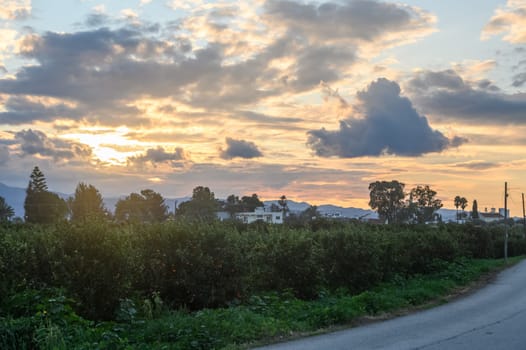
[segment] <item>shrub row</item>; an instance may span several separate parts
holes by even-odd
[[[438,227],[416,226],[376,226],[357,223],[326,225],[318,230],[292,229],[282,226],[242,226],[222,223],[208,224],[194,224],[175,222],[152,225],[118,225],[97,221],[76,225],[67,223],[47,227],[41,226],[13,225],[0,228],[0,308],[10,302],[10,296],[27,289],[60,288],[78,302],[77,312],[90,319],[112,319],[120,301],[126,298],[147,298],[158,294],[164,302],[175,308],[199,309],[222,306],[261,292],[290,290],[295,296],[305,299],[315,298],[322,289],[336,290],[341,288],[356,294],[395,277],[429,273],[438,269],[443,261],[452,261],[461,256],[483,258],[501,257],[504,232],[502,227],[480,227],[465,225],[446,225]],[[509,255],[526,254],[526,244],[522,235],[511,232]]]

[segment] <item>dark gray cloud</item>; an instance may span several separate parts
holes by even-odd
[[[316,89],[321,82],[332,82],[340,80],[357,58],[355,41],[373,41],[396,32],[415,31],[430,26],[429,19],[411,7],[368,0],[351,1],[345,4],[331,3],[316,5],[297,2],[271,0],[265,6],[262,21],[266,26],[287,25],[289,30],[265,48],[247,57],[229,57],[231,51],[239,51],[248,44],[241,39],[228,43],[218,43],[211,39],[203,48],[193,49],[182,21],[175,24],[127,24],[119,28],[99,27],[110,24],[104,14],[91,14],[85,24],[96,28],[66,33],[49,32],[28,34],[21,42],[19,54],[33,62],[14,73],[14,79],[0,79],[0,93],[12,96],[45,96],[75,102],[75,108],[68,104],[51,106],[37,105],[33,99],[9,106],[0,116],[0,123],[17,124],[35,121],[49,121],[59,118],[131,125],[144,124],[149,117],[129,103],[139,98],[168,98],[210,111],[229,111],[246,109],[266,98]],[[235,14],[235,6],[209,12],[209,17],[222,28],[233,25],[229,19]],[[292,63],[285,69],[269,63],[285,57]]]
[[[0,79],[0,93],[10,95],[13,101],[0,116],[0,124],[18,124],[39,121],[49,122],[57,118],[100,122],[106,125],[135,125],[147,123],[148,115],[129,104],[139,98],[169,98],[185,104],[211,111],[229,111],[246,109],[266,98],[308,91],[319,87],[320,82],[339,81],[357,59],[357,42],[376,40],[384,35],[405,31],[417,31],[430,26],[429,19],[409,6],[362,0],[345,3],[303,4],[298,1],[267,1],[260,19],[265,26],[285,25],[289,28],[266,47],[248,56],[231,58],[231,51],[241,52],[248,44],[240,38],[229,43],[217,42],[212,38],[201,48],[194,48],[188,39],[184,19],[176,23],[158,24],[126,24],[117,29],[108,27],[123,22],[113,21],[103,14],[91,13],[84,23],[89,29],[65,33],[49,32],[28,34],[21,42],[19,54],[32,61],[14,73],[14,79]],[[203,10],[220,29],[237,25],[230,20],[240,11],[236,5],[221,9]],[[25,99],[13,96],[52,97],[74,103],[74,107],[69,103],[51,106],[34,103],[35,99]],[[285,68],[269,64],[285,57],[291,64]]]
[[[19,143],[16,140],[12,139],[6,139],[0,138],[0,145],[4,145],[6,146],[13,145]]]
[[[88,27],[100,27],[104,25],[109,24],[110,20],[110,18],[107,14],[101,13],[92,13],[87,16],[85,23]]]
[[[6,100],[4,106],[7,110],[0,113],[0,123],[11,125],[27,124],[36,121],[51,122],[60,119],[76,120],[89,119],[93,121],[102,121],[108,125],[121,125],[124,121],[128,125],[146,124],[147,120],[142,111],[132,106],[120,105],[108,106],[101,104],[96,104],[78,103],[75,107],[64,103],[47,104],[25,96],[13,95]]]
[[[38,155],[52,158],[56,161],[87,158],[91,155],[92,151],[89,146],[75,142],[56,138],[50,138],[43,132],[36,130],[29,129],[16,132],[14,135],[16,140],[20,147],[21,156],[34,155]]]
[[[322,82],[327,83],[338,80],[341,75],[341,68],[349,66],[355,61],[356,57],[353,49],[327,46],[322,46],[318,47],[314,47],[309,50],[307,50],[298,57],[297,66],[295,74],[298,77],[292,82],[295,87],[302,89],[318,85]]]
[[[369,0],[358,0],[342,2],[307,3],[288,0],[269,0],[264,4],[265,13],[264,17],[270,26],[287,26],[286,34],[267,49],[261,56],[267,58],[264,62],[276,57],[296,57],[290,71],[278,76],[290,92],[303,92],[318,86],[322,83],[330,83],[342,79],[345,71],[356,61],[359,45],[364,42],[374,43],[380,42],[388,35],[393,36],[394,33],[406,33],[432,28],[432,18],[408,6]],[[404,40],[412,34],[408,34],[397,39]],[[391,37],[390,44],[398,41]]]
[[[481,90],[485,90],[489,92],[493,92],[496,93],[501,91],[502,90],[491,81],[492,80],[486,79],[482,79],[475,82],[476,89],[477,88]]]
[[[46,121],[52,121],[59,118],[76,119],[80,118],[82,115],[80,110],[67,106],[66,104],[60,103],[56,105],[49,106],[22,96],[16,96],[16,95],[8,98],[4,105],[7,111],[5,112],[0,112],[0,124],[21,124],[30,123],[35,120]]]
[[[524,73],[520,73],[513,76],[513,81],[512,85],[515,87],[522,87],[526,82],[526,72],[522,72]]]
[[[258,148],[253,142],[242,140],[238,140],[230,138],[226,138],[227,149],[221,151],[220,157],[224,159],[243,158],[247,159],[261,157],[263,155]]]
[[[430,27],[429,18],[424,18],[411,7],[391,3],[368,0],[358,0],[342,2],[308,3],[286,0],[270,0],[266,2],[265,8],[268,15],[281,23],[285,23],[291,31],[298,31],[308,36],[319,40],[354,39],[373,41],[388,33],[398,32],[408,30],[416,30]]]
[[[301,118],[284,117],[274,116],[264,114],[250,111],[241,111],[236,115],[245,120],[248,120],[260,123],[281,123],[286,124],[299,123],[303,121]]]
[[[501,164],[500,163],[484,161],[472,161],[468,162],[458,163],[454,165],[455,167],[464,168],[471,170],[486,170],[496,168],[501,166]]]
[[[0,79],[0,91],[9,94],[20,94],[46,96],[69,99],[91,106],[105,106],[110,107],[119,102],[131,100],[141,96],[159,96],[166,97],[179,92],[178,87],[193,80],[191,73],[197,68],[185,70],[192,62],[201,60],[203,55],[209,57],[203,52],[196,52],[196,57],[185,64],[182,57],[171,44],[152,36],[148,32],[133,28],[123,28],[116,30],[102,28],[97,30],[69,33],[58,33],[48,32],[41,36],[33,34],[24,39],[22,54],[26,57],[36,60],[39,64],[23,67],[16,75],[16,79]]]
[[[174,149],[173,152],[167,152],[163,147],[159,146],[159,147],[146,150],[144,154],[132,157],[128,157],[128,162],[134,165],[142,166],[149,163],[155,167],[158,164],[167,163],[174,167],[179,167],[183,166],[188,159],[186,152],[180,147]]]
[[[405,87],[412,97],[413,102],[424,112],[443,119],[453,119],[459,121],[463,120],[473,122],[497,124],[526,124],[526,94],[507,94],[502,92],[490,82],[486,80],[471,82],[463,80],[454,70],[445,70],[443,71],[425,71],[417,73],[408,83]]]
[[[5,145],[0,144],[0,165],[4,165],[5,164],[9,161],[10,157],[10,153],[9,148]]]
[[[465,133],[463,134],[471,143],[479,145],[492,146],[502,146],[519,145],[523,146],[526,145],[526,127],[522,126],[512,126],[515,132],[512,134],[507,134],[506,137],[502,137],[502,135],[497,128],[499,127],[498,125],[494,127],[497,130],[490,130],[490,133],[486,133],[489,131],[487,129],[481,133]]]
[[[452,90],[460,90],[466,88],[463,79],[452,69],[437,72],[431,71],[427,71],[424,73],[418,73],[417,76],[412,79],[409,85],[409,87],[415,90],[426,90],[431,87],[447,89]]]
[[[280,90],[270,88],[260,89],[261,85],[277,80],[276,72],[268,66],[268,61],[276,57],[270,51],[254,58],[231,65],[224,65],[224,47],[213,43],[190,53],[190,47],[187,39],[172,38],[168,41],[161,37],[154,25],[146,28],[126,27],[114,30],[107,28],[69,33],[46,32],[42,35],[31,34],[23,40],[21,53],[25,57],[35,60],[39,64],[22,67],[15,75],[15,79],[0,79],[0,92],[13,95],[47,96],[76,101],[82,113],[93,119],[98,114],[118,116],[122,109],[128,108],[127,103],[141,97],[171,97],[196,106],[208,108],[227,108],[255,102],[263,98],[281,93],[284,87],[280,86]],[[3,119],[11,122],[21,119],[26,114],[25,120],[48,120],[53,118],[53,111],[47,114],[27,113],[20,109],[8,110]],[[141,111],[128,110],[124,119],[140,118]],[[191,84],[191,94],[187,89]]]
[[[400,86],[396,83],[383,78],[374,82],[365,90],[358,93],[357,98],[359,102],[355,109],[361,111],[363,115],[359,117],[350,117],[346,120],[340,121],[340,129],[332,131],[324,129],[308,131],[308,145],[318,156],[327,157],[335,156],[345,158],[349,158],[365,156],[379,156],[385,154],[391,154],[405,156],[418,156],[432,152],[440,152],[448,148],[458,146],[466,140],[458,137],[449,139],[440,132],[431,128],[426,117],[418,114],[409,99],[400,95]]]

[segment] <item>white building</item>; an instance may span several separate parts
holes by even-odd
[[[235,218],[245,223],[249,224],[258,221],[262,221],[267,223],[278,224],[283,224],[283,212],[276,212],[266,211],[264,207],[257,207],[254,212],[241,212],[235,214]]]
[[[501,210],[499,207],[499,212],[497,212],[495,208],[491,208],[491,212],[488,212],[486,208],[484,212],[479,212],[479,216],[481,220],[488,223],[503,220],[504,218],[504,209]]]
[[[218,211],[217,213],[216,211],[216,216],[219,221],[223,221],[228,220],[231,218],[230,213],[229,213],[225,211]]]

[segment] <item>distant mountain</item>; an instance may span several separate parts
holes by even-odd
[[[176,205],[178,206],[182,203],[191,199],[191,197],[181,197],[179,198],[165,198],[165,203],[168,207],[168,211],[173,214]],[[125,195],[118,197],[107,197],[103,198],[103,201],[105,206],[109,211],[113,213],[115,210],[115,206],[119,200],[124,198],[127,196]]]
[[[24,217],[24,203],[26,195],[26,188],[11,187],[4,184],[0,182],[0,196],[6,200],[7,204],[14,208],[15,213],[15,217]],[[65,200],[71,196],[71,195],[58,192],[54,192],[60,197]]]
[[[310,206],[310,204],[306,202],[296,202],[291,200],[287,200],[287,205],[290,211],[296,213],[302,212]],[[279,200],[272,200],[270,201],[266,201],[262,202],[264,203],[266,207],[270,207],[272,204],[277,205],[279,206],[278,201]]]
[[[13,208],[15,212],[15,216],[20,217],[24,217],[24,203],[26,195],[26,189],[22,188],[10,187],[1,183],[0,184],[0,196],[4,198],[8,205],[9,205]]]
[[[377,213],[371,210],[349,207],[342,207],[328,204],[316,206],[321,215],[333,217],[354,218],[365,218],[369,219],[378,217]],[[296,202],[291,200],[287,200],[287,205],[290,211],[294,213],[299,213],[303,211],[308,208],[310,204],[306,202]],[[264,204],[268,207],[273,204],[277,204],[278,201],[274,200],[275,201],[265,201]]]
[[[321,214],[328,216],[337,216],[341,215],[342,217],[349,218],[377,219],[378,215],[375,211],[371,210],[351,207],[340,207],[332,205],[321,205],[317,208]]]

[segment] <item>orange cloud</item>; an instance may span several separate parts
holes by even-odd
[[[481,35],[481,39],[485,40],[495,35],[501,34],[505,34],[503,38],[504,40],[514,44],[526,43],[526,0],[508,0],[508,1],[505,7],[498,8],[493,16],[484,28]]]

